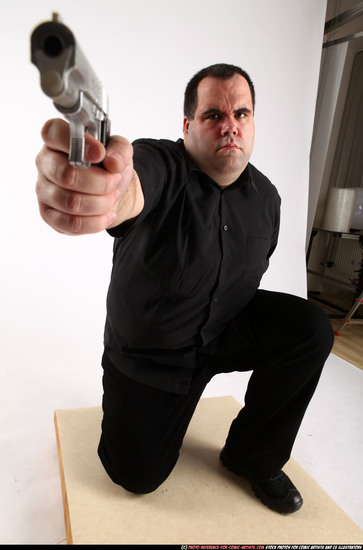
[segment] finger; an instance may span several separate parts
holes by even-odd
[[[71,190],[65,189],[47,180],[39,178],[37,185],[37,194],[39,202],[51,208],[67,214],[87,216],[96,215],[102,215],[112,211],[117,201],[121,197],[121,192],[117,188],[108,194],[96,195],[85,193],[76,192]]]
[[[54,150],[69,154],[70,144],[70,128],[68,123],[62,119],[51,119],[44,124],[41,133],[42,138],[47,147]],[[102,162],[105,155],[105,148],[98,140],[89,133],[85,132],[85,159],[93,164]]]
[[[69,124],[65,121],[61,119],[51,119],[46,122],[43,127],[41,131],[41,136],[44,142],[49,148],[66,153],[70,152],[69,151],[70,134],[69,131]]]
[[[114,212],[109,212],[109,213],[97,216],[73,216],[53,209],[41,203],[39,203],[40,214],[44,221],[54,229],[60,233],[73,236],[96,233],[105,230],[113,222],[116,216]]]
[[[77,192],[98,195],[106,195],[116,190],[120,183],[120,175],[117,173],[112,173],[97,166],[93,166],[88,169],[79,169],[74,167],[69,164],[67,156],[63,153],[49,149],[46,145],[35,159],[40,177],[40,183],[45,185],[49,182],[53,182],[62,188]]]

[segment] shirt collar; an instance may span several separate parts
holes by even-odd
[[[245,169],[236,181],[231,184],[223,189],[223,191],[230,191],[239,188],[243,188],[247,191],[251,187],[256,188],[252,181],[249,166],[251,165],[248,163]],[[177,143],[181,148],[186,161],[188,176],[193,171],[197,171],[210,181],[214,185],[220,188],[220,186],[211,178],[203,172],[202,172],[191,158],[186,151],[184,144],[184,140],[180,138],[177,141]]]

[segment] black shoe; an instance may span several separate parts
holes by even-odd
[[[275,477],[259,476],[243,468],[228,457],[224,447],[220,454],[220,459],[223,465],[236,474],[247,477],[256,496],[267,506],[274,511],[284,514],[289,514],[298,511],[301,507],[303,503],[302,496],[286,474],[282,470]]]

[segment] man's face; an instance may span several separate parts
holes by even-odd
[[[254,123],[252,99],[249,86],[245,78],[238,74],[224,81],[213,77],[206,77],[198,84],[198,104],[193,121],[184,117],[184,142],[187,151],[199,168],[208,175],[222,187],[228,185],[236,181],[247,165],[252,153],[254,141]]]

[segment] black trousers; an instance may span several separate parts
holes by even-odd
[[[112,367],[104,368],[103,385],[104,389],[102,432],[98,453],[106,471],[114,482],[135,493],[147,493],[156,489],[169,475],[177,461],[185,433],[200,398],[207,384],[215,374],[237,371],[252,371],[245,396],[245,405],[232,423],[226,438],[228,453],[244,467],[262,474],[275,475],[288,460],[304,414],[318,383],[324,363],[332,348],[334,336],[329,319],[320,307],[298,297],[276,292],[258,291],[248,307],[250,324],[256,343],[253,348],[233,353],[210,356],[199,353],[189,395],[170,393],[143,385],[128,378]]]

